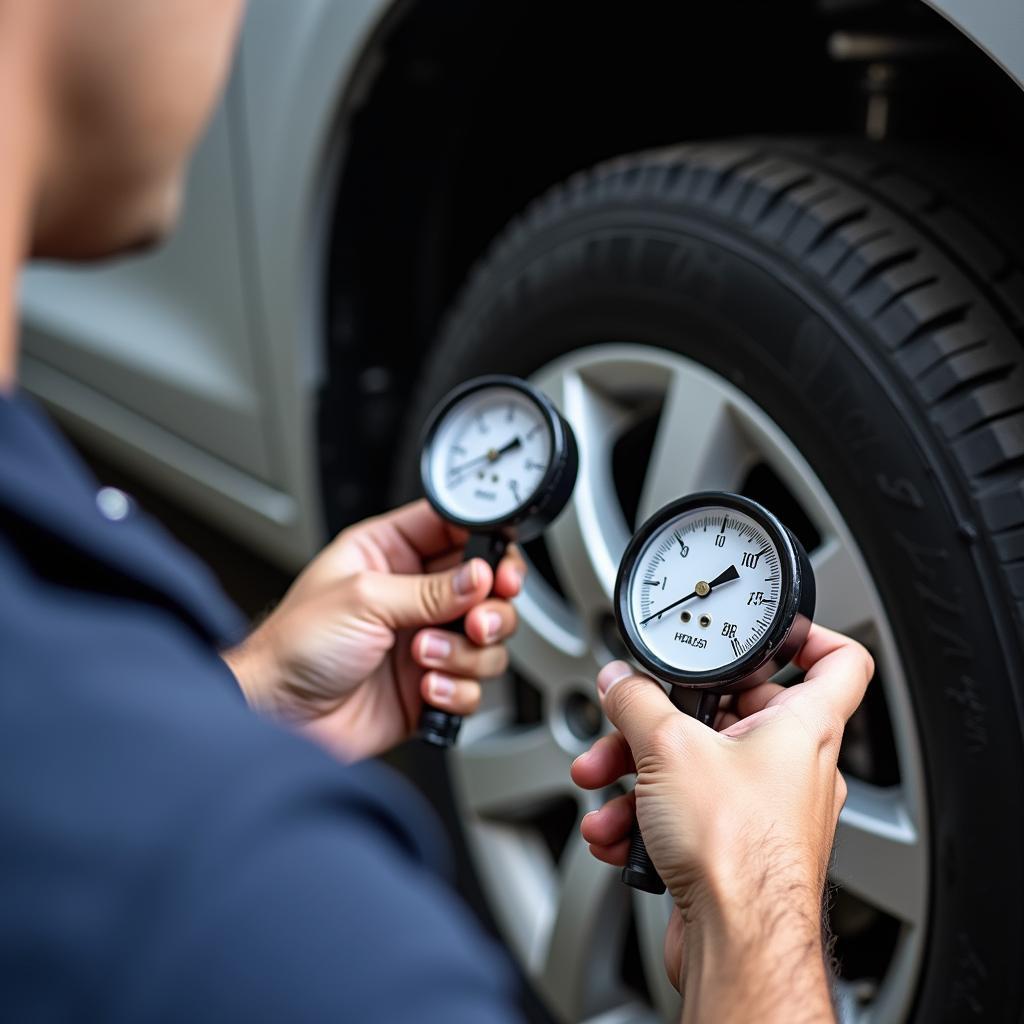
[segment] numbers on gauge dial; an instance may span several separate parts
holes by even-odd
[[[640,553],[631,575],[630,608],[642,642],[659,660],[681,671],[704,672],[726,667],[751,651],[769,630],[777,614],[781,590],[781,562],[779,550],[763,527],[748,515],[725,507],[705,507],[681,514],[656,531]]]
[[[466,522],[487,522],[510,516],[531,500],[544,477],[551,458],[551,433],[544,413],[528,396],[514,388],[497,386],[471,392],[446,413],[435,434],[431,450],[430,471],[436,497],[451,515]]]

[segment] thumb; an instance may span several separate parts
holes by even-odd
[[[635,673],[629,665],[622,661],[614,661],[605,666],[598,675],[597,684],[604,712],[611,722],[624,736],[637,764],[643,759],[659,726],[666,721],[674,722],[680,715],[661,686],[649,677]]]
[[[447,571],[416,575],[366,573],[365,603],[370,613],[393,629],[438,625],[458,619],[489,595],[493,581],[493,573],[484,559],[474,559]]]

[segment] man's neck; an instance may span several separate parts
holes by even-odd
[[[0,2],[0,391],[11,393],[15,388],[17,373],[17,281],[20,268],[28,250],[31,219],[36,196],[45,118],[43,62],[40,8],[47,6],[14,2]]]

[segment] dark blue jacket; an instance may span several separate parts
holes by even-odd
[[[0,1019],[14,1021],[421,1022],[488,1024],[515,1016],[509,969],[435,872],[443,851],[432,816],[402,781],[377,766],[342,767],[319,750],[251,714],[216,650],[238,636],[242,624],[207,572],[116,491],[99,489],[36,407],[21,396],[0,400]]]

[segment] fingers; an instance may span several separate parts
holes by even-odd
[[[786,688],[779,684],[769,682],[765,682],[749,690],[743,691],[735,695],[734,710],[737,718],[746,718],[766,708],[776,697],[785,692]]]
[[[807,672],[803,682],[790,687],[768,682],[735,695],[733,708],[738,719],[745,719],[782,700],[788,702],[794,699],[827,705],[829,710],[847,720],[860,703],[874,669],[873,659],[861,644],[835,631],[814,625],[794,663]],[[736,724],[732,719],[727,725]]]
[[[368,614],[393,629],[443,624],[461,618],[470,609],[484,601],[490,591],[493,579],[492,571],[483,559],[475,558],[443,573],[405,574],[374,572],[361,572],[347,584],[356,588],[356,600]]]
[[[796,660],[797,664],[806,670],[805,681],[791,690],[800,692],[800,700],[819,705],[824,712],[840,716],[843,722],[848,721],[863,699],[868,684],[874,672],[873,658],[860,643],[837,632],[813,625],[808,638]]]
[[[607,717],[623,735],[637,762],[641,762],[651,740],[660,725],[670,720],[676,723],[689,720],[675,709],[663,689],[651,678],[634,673],[628,663],[617,661],[607,664],[598,675],[597,684],[603,709]]]
[[[497,568],[494,585],[494,594],[499,597],[510,599],[516,596],[520,593],[527,570],[527,565],[517,546],[511,544]]]
[[[411,647],[414,660],[423,668],[436,670],[448,675],[479,679],[497,676],[504,672],[508,664],[508,653],[503,644],[495,643],[488,646],[480,646],[465,637],[448,631],[436,629],[425,629],[415,635]]]
[[[590,853],[597,859],[614,866],[621,867],[626,864],[630,843],[628,838],[610,846],[601,846],[594,844],[589,845]]]
[[[512,545],[508,549],[498,566],[494,578],[493,595],[501,598],[510,599],[516,597],[521,591],[528,567],[517,547]],[[464,560],[462,550],[447,552],[425,562],[425,567],[430,573],[451,568],[459,564]]]
[[[630,836],[635,819],[635,795],[631,792],[613,798],[605,803],[600,809],[591,812],[583,817],[580,827],[582,837],[591,845],[604,846],[613,846]]]
[[[454,549],[439,556],[425,560],[423,564],[424,571],[432,573],[442,571],[453,568],[461,564],[464,560],[462,549]]]
[[[461,547],[465,542],[467,535],[466,531],[453,526],[440,517],[425,499],[420,499],[368,520],[364,525],[373,524],[374,528],[382,527],[394,531],[396,538],[410,547],[423,559],[434,557],[442,554],[454,547]]]
[[[612,784],[621,777],[635,772],[634,760],[623,736],[617,732],[600,737],[589,750],[576,758],[569,771],[575,784],[585,789],[601,789]]]
[[[479,681],[475,679],[454,677],[443,673],[431,671],[425,673],[421,681],[420,693],[424,701],[434,707],[453,714],[464,715],[474,714],[479,705],[481,696],[481,687]]]
[[[588,844],[590,852],[596,859],[615,866],[622,866],[626,863],[630,842],[630,838],[635,819],[635,795],[631,792],[611,799],[598,810],[586,814],[580,823],[581,835]]]
[[[798,666],[806,671],[811,670],[815,664],[835,651],[850,648],[860,648],[868,658],[873,669],[873,661],[862,646],[856,641],[841,633],[816,624],[812,624],[805,643],[794,660]]]
[[[517,614],[515,608],[507,601],[490,599],[473,608],[466,616],[465,623],[466,635],[475,643],[480,645],[493,644],[508,638],[515,632],[517,625]]]

